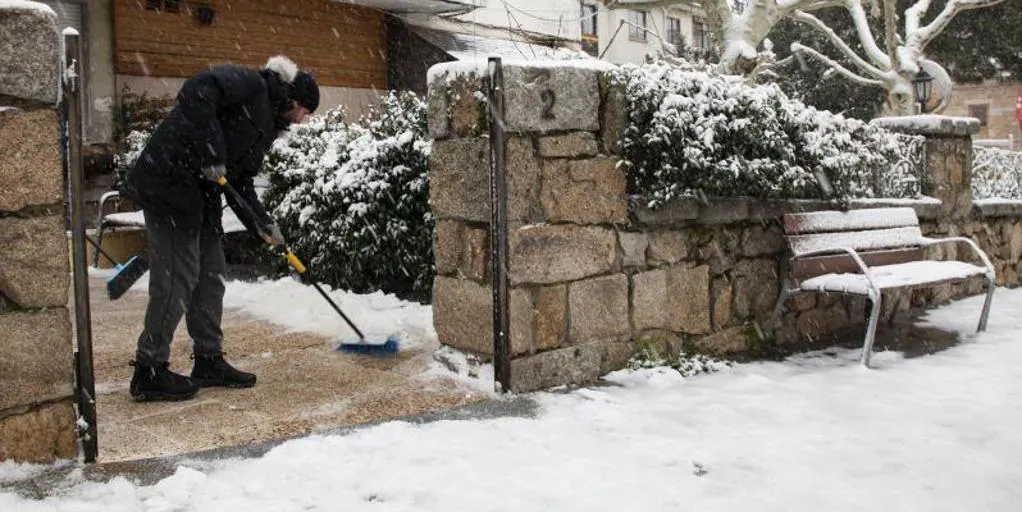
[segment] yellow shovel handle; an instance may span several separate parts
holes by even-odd
[[[287,249],[286,258],[290,265],[300,274],[304,274],[307,270],[305,266],[292,251],[288,250]],[[227,181],[226,177],[221,177],[217,179],[217,183],[222,186],[227,186]],[[254,216],[254,214],[250,214]]]
[[[300,274],[304,274],[306,271],[306,267],[298,258],[292,251],[287,251],[286,257],[290,265]]]

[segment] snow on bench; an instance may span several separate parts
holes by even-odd
[[[794,294],[807,292],[830,293],[865,296],[871,301],[870,317],[860,362],[868,367],[874,341],[883,290],[931,286],[983,276],[987,279],[987,294],[977,330],[984,332],[995,286],[995,271],[986,255],[973,241],[963,237],[929,238],[922,235],[917,215],[912,208],[874,208],[846,212],[828,211],[785,215],[783,220],[786,242],[791,255],[786,265],[785,280],[771,319],[770,329],[775,329],[787,299]],[[960,243],[970,246],[982,265],[962,261],[924,260],[923,248],[934,245]]]

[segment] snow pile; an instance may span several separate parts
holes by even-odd
[[[623,159],[632,193],[646,196],[652,208],[684,195],[745,196],[768,198],[835,198],[914,197],[920,193],[914,166],[897,165],[912,137],[895,134],[858,120],[815,109],[785,96],[776,84],[749,85],[739,77],[712,74],[662,63],[639,65],[625,65],[613,74],[616,82],[623,85],[628,103],[628,122],[622,142]]]
[[[933,311],[929,322],[942,329],[963,333],[963,344],[932,355],[909,359],[888,351],[877,354],[874,370],[865,370],[855,362],[859,351],[840,349],[803,355],[786,361],[738,364],[725,371],[685,378],[672,370],[654,369],[610,374],[611,385],[535,395],[542,408],[537,417],[427,423],[390,422],[343,436],[314,436],[287,442],[256,459],[185,463],[172,476],[146,487],[119,476],[108,483],[87,483],[73,477],[52,491],[52,496],[38,502],[0,491],[0,510],[24,512],[53,511],[335,511],[339,510],[420,511],[680,511],[866,511],[905,512],[1016,511],[1022,496],[1022,439],[1017,430],[1022,421],[1022,374],[1017,367],[1022,354],[1022,328],[1014,315],[1022,306],[1022,290],[1001,289],[994,303],[989,331],[972,336],[982,297],[973,297]]]
[[[1022,200],[1022,152],[1011,151],[997,148],[974,146],[973,170],[971,180],[971,185],[974,199],[979,200],[999,199],[1016,200]]]
[[[313,287],[302,284],[289,278],[257,282],[227,281],[224,302],[225,308],[234,308],[259,318],[295,331],[316,333],[332,340],[356,341],[357,337],[344,321],[318,293]],[[437,339],[432,323],[432,309],[428,306],[400,300],[394,296],[380,292],[360,295],[323,286],[324,290],[355,324],[369,340],[380,340],[396,334],[405,348]]]
[[[411,92],[385,96],[369,115],[356,123],[346,122],[342,111],[335,110],[293,127],[289,136],[276,141],[264,164],[269,183],[264,199],[293,248],[307,259],[317,279],[337,287],[359,292],[381,291],[420,294],[428,292],[434,273],[432,250],[433,219],[428,206],[427,160],[432,146],[426,135],[426,103]]]

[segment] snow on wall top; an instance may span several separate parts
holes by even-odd
[[[884,117],[874,119],[871,123],[875,125],[892,131],[909,134],[936,135],[972,135],[978,133],[980,129],[979,119],[966,117],[957,117],[938,115],[914,115],[916,116]]]
[[[429,87],[434,87],[436,81],[452,82],[468,76],[486,76],[488,68],[488,58],[479,58],[435,64],[427,71],[427,83]],[[543,60],[501,59],[503,68],[513,67],[550,69],[555,68],[566,68],[599,71],[609,71],[616,68],[614,64],[596,59],[573,59],[563,60],[547,59]]]
[[[35,12],[44,15],[50,16],[56,19],[57,15],[50,6],[42,3],[26,0],[0,0],[0,10],[5,10]]]

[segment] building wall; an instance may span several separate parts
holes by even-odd
[[[84,127],[84,138],[86,143],[98,143],[109,142],[112,136],[113,107],[115,103],[111,0],[41,0],[56,12],[58,31],[68,27],[76,28],[80,32],[83,57],[83,63],[86,69],[83,105],[85,110]]]
[[[978,107],[987,106],[987,123],[975,137],[977,139],[1010,139],[1012,143],[1012,149],[1018,150],[1022,149],[1022,136],[1016,116],[1016,104],[1017,96],[1022,84],[1002,84],[966,85],[962,84],[953,86],[951,102],[944,112],[944,115],[972,117],[974,113],[970,113],[970,106]]]
[[[259,67],[273,54],[286,54],[302,67],[315,73],[321,85],[361,89],[386,89],[387,83],[386,40],[383,11],[327,0],[293,0],[286,2],[266,0],[205,0],[216,11],[211,25],[203,26],[190,14],[196,4],[178,1],[179,12],[145,10],[146,2],[135,0],[114,0],[115,61],[117,74],[185,78],[213,64],[230,62]]]
[[[485,25],[545,34],[571,40],[578,40],[581,34],[580,27],[580,0],[505,0],[473,0],[480,7],[468,13],[456,17],[458,20]]]
[[[85,139],[87,143],[111,141],[114,131],[114,119],[117,94],[114,66],[113,19],[113,9],[112,0],[91,0],[86,5],[87,42],[88,88],[85,106],[87,122],[85,132]]]
[[[319,114],[340,106],[345,108],[350,120],[354,119],[367,112],[369,106],[378,102],[379,94],[385,94],[385,90],[351,88],[343,87],[333,87],[320,85],[320,105],[316,113]],[[118,90],[126,89],[139,94],[146,91],[151,96],[166,96],[175,97],[185,78],[152,77],[125,75],[117,75]]]
[[[643,62],[647,55],[656,55],[664,51],[664,43],[668,38],[667,18],[672,17],[681,19],[681,32],[687,45],[693,46],[693,16],[691,12],[680,9],[655,8],[647,11],[646,41],[630,41],[629,32],[630,24],[621,25],[622,20],[629,20],[629,9],[620,9],[601,11],[599,15],[599,26],[600,52],[604,55],[604,59],[616,64]]]

